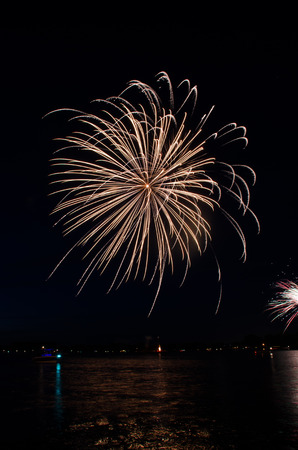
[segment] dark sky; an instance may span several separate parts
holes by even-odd
[[[283,323],[271,323],[264,309],[272,294],[271,284],[283,275],[292,279],[298,274],[297,239],[298,216],[297,211],[297,66],[298,40],[296,31],[290,27],[273,24],[258,29],[254,27],[203,30],[199,25],[118,27],[84,26],[69,28],[1,28],[1,117],[2,245],[0,299],[0,341],[53,339],[62,342],[98,342],[105,340],[145,338],[160,336],[161,340],[229,340],[240,339],[249,334],[264,334],[282,332]],[[84,267],[78,253],[67,260],[49,281],[45,281],[55,265],[71,245],[72,241],[62,238],[61,229],[52,227],[54,219],[48,215],[55,203],[48,196],[49,159],[56,148],[53,138],[64,135],[66,118],[53,116],[43,119],[43,115],[56,108],[67,107],[88,110],[91,100],[119,94],[130,79],[138,79],[154,85],[154,76],[161,70],[167,71],[175,85],[185,78],[198,85],[199,101],[204,113],[215,103],[215,110],[208,124],[213,131],[232,120],[248,128],[249,147],[238,152],[238,162],[251,165],[257,173],[257,184],[252,190],[251,206],[261,222],[261,234],[257,235],[253,221],[248,218],[242,225],[247,238],[248,255],[246,264],[239,262],[240,248],[237,236],[214,224],[214,247],[221,266],[223,279],[223,296],[219,313],[215,315],[218,291],[216,267],[210,251],[202,257],[196,257],[183,287],[179,289],[179,265],[173,277],[166,278],[151,318],[146,319],[155,290],[140,281],[131,282],[107,296],[108,276],[100,278],[95,275],[79,297],[75,297],[77,280]],[[296,332],[295,323],[289,331]]]

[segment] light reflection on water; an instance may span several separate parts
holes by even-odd
[[[63,378],[64,384],[67,388],[63,395],[64,400],[71,410],[65,413],[73,416],[68,428],[75,440],[88,437],[95,438],[94,445],[109,448],[116,446],[124,446],[121,448],[167,448],[171,449],[197,448],[196,445],[210,445],[210,432],[207,427],[213,422],[204,416],[196,415],[197,407],[196,403],[198,395],[206,396],[205,375],[200,363],[194,360],[191,365],[188,361],[162,359],[159,354],[152,357],[126,358],[84,360],[69,362],[72,368]],[[201,381],[192,379],[191,372],[199,370]],[[194,398],[191,396],[197,392]]]
[[[278,408],[280,415],[279,420],[281,432],[287,433],[289,439],[298,442],[298,351],[285,351],[283,352],[275,353],[272,363],[273,390],[275,402]]]
[[[14,414],[7,416],[6,434],[0,437],[0,448],[18,448],[17,443],[24,445],[28,442],[30,450],[66,448],[83,450],[91,448],[122,449],[212,449],[238,448],[245,449],[295,449],[298,436],[298,352],[294,351],[274,352],[273,357],[249,354],[187,355],[171,357],[160,355],[65,359],[57,364],[34,364],[30,361],[23,365],[2,366],[2,386],[4,381],[9,389],[2,389],[2,405]]]
[[[63,419],[63,411],[62,400],[61,379],[61,364],[59,361],[56,365],[56,369],[55,390],[55,412],[57,420],[57,426],[60,431],[62,429]]]

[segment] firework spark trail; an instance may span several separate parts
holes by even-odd
[[[170,265],[172,273],[178,249],[181,259],[185,261],[184,279],[191,264],[190,243],[194,244],[199,253],[203,253],[211,239],[211,228],[202,211],[202,208],[219,209],[229,221],[239,236],[243,247],[242,258],[246,259],[246,244],[243,232],[237,221],[220,205],[221,197],[226,194],[237,203],[243,214],[250,211],[258,226],[258,220],[249,208],[250,195],[247,181],[235,171],[240,167],[245,169],[253,175],[253,184],[255,180],[255,172],[248,166],[235,166],[217,161],[215,156],[206,156],[206,145],[212,146],[214,142],[225,146],[232,142],[240,142],[244,148],[247,143],[245,127],[238,127],[236,123],[230,123],[206,138],[201,138],[202,129],[213,109],[203,116],[193,132],[187,123],[195,110],[197,99],[197,87],[191,87],[188,80],[184,80],[178,87],[187,87],[186,94],[180,106],[175,109],[173,89],[169,77],[164,71],[157,75],[157,81],[167,94],[168,110],[154,89],[145,83],[133,79],[119,96],[96,101],[105,108],[97,115],[66,109],[75,113],[71,120],[80,122],[82,130],[62,139],[67,145],[58,151],[77,152],[81,158],[55,157],[52,161],[55,168],[52,184],[61,186],[52,192],[62,197],[53,212],[62,214],[58,222],[63,222],[65,236],[77,229],[84,230],[82,236],[67,254],[77,246],[87,246],[85,256],[91,259],[78,284],[80,292],[94,270],[104,271],[114,258],[121,258],[110,289],[142,271],[144,281],[151,267],[150,285],[157,276],[159,283],[149,316],[153,308],[160,289],[166,266]],[[142,102],[134,102],[128,98],[132,94],[142,95]],[[216,175],[225,179],[227,183],[219,182]]]
[[[284,332],[298,315],[298,284],[292,281],[287,280],[285,281],[276,282],[276,286],[279,290],[275,298],[270,301],[267,309],[273,317],[272,321],[278,319],[286,319],[286,326]]]

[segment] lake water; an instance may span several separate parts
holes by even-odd
[[[92,449],[256,449],[298,449],[298,351],[276,351],[272,357],[243,352],[226,353],[222,352],[171,355],[163,354],[88,358],[84,357],[71,358],[66,356],[62,362],[57,364],[37,363],[30,360],[4,359],[0,361],[1,422],[0,445],[1,450],[18,449],[38,450],[61,449],[79,450]]]

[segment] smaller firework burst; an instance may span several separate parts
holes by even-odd
[[[298,315],[298,283],[291,281],[287,280],[277,282],[275,286],[278,290],[275,298],[270,301],[267,310],[270,311],[273,317],[272,321],[278,319],[286,320],[286,326],[284,332]]]

